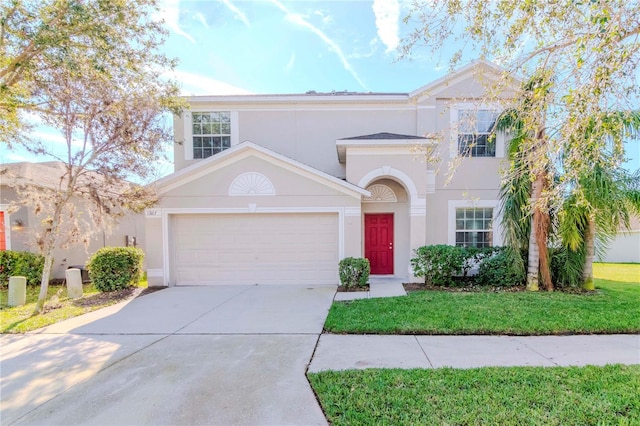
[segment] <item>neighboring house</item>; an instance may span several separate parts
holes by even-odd
[[[630,223],[630,230],[619,231],[616,237],[612,240],[604,254],[599,255],[599,261],[617,263],[640,263],[640,217],[632,217]]]
[[[37,252],[33,239],[33,235],[40,223],[30,207],[20,207],[17,211],[11,212],[10,205],[17,200],[16,185],[28,185],[40,188],[55,188],[60,184],[61,178],[66,172],[64,163],[52,161],[37,163],[24,162],[0,164],[0,230],[0,250],[32,251]],[[70,266],[85,265],[87,258],[100,248],[106,246],[124,246],[128,243],[133,245],[134,241],[137,246],[144,246],[144,219],[142,215],[134,215],[124,219],[111,232],[101,231],[91,240],[87,246],[80,244],[67,248],[55,249],[54,254],[54,264],[52,272],[52,278],[64,278],[66,269]],[[82,212],[82,200],[74,200],[78,209]]]
[[[479,60],[454,73],[409,93],[363,93],[341,92],[286,95],[200,96],[187,98],[192,110],[174,120],[176,144],[174,152],[175,172],[155,182],[162,198],[157,208],[147,210],[146,246],[149,283],[155,285],[264,284],[338,284],[338,261],[345,257],[368,257],[372,274],[411,280],[410,260],[416,248],[430,244],[486,246],[502,244],[498,215],[498,191],[505,152],[503,134],[493,143],[487,136],[501,106],[481,104],[485,85],[504,72],[495,65]],[[451,181],[445,186],[447,164],[462,151],[465,155]],[[516,81],[503,96],[508,99],[521,82]],[[428,162],[423,151],[433,151]]]

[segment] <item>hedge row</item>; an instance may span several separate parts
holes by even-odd
[[[9,277],[14,276],[25,276],[28,285],[39,285],[41,282],[42,273],[44,265],[44,257],[40,255],[28,252],[6,250],[0,252],[0,286],[7,286],[9,281]]]

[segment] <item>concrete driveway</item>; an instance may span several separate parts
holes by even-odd
[[[1,377],[1,425],[20,424],[64,425],[87,424],[157,425],[238,424],[327,424],[304,374],[335,293],[336,286],[298,287],[286,286],[220,286],[170,288],[135,299],[130,302],[78,317],[26,335],[6,335],[0,337]]]

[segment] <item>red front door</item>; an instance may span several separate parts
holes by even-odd
[[[393,213],[385,213],[383,214],[365,214],[365,257],[369,260],[371,268],[371,274],[394,274],[393,228]]]

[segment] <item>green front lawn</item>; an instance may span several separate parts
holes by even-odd
[[[368,370],[332,371],[309,374],[309,380],[317,395],[329,422],[334,425],[437,425],[448,424],[463,425],[480,424],[503,425],[585,425],[604,424],[635,425],[640,423],[640,366],[613,365],[604,367],[555,367],[551,368],[533,367],[486,368],[463,370],[447,369],[425,370],[372,369]]]
[[[27,286],[27,302],[24,306],[8,307],[8,287],[0,287],[0,333],[21,333],[30,331],[99,309],[109,306],[132,297],[139,293],[141,288],[147,287],[146,278],[139,283],[137,288],[123,290],[114,292],[102,293],[91,284],[83,284],[83,297],[75,300],[69,299],[67,295],[66,286],[50,285],[48,289],[48,295],[44,313],[40,315],[33,315],[40,288],[39,286]]]
[[[423,291],[412,293],[405,297],[370,299],[333,303],[325,324],[325,330],[334,333],[369,334],[447,334],[454,335],[487,334],[532,335],[601,333],[640,333],[640,264],[596,264],[594,270],[596,291],[590,294],[557,292],[517,293]]]

